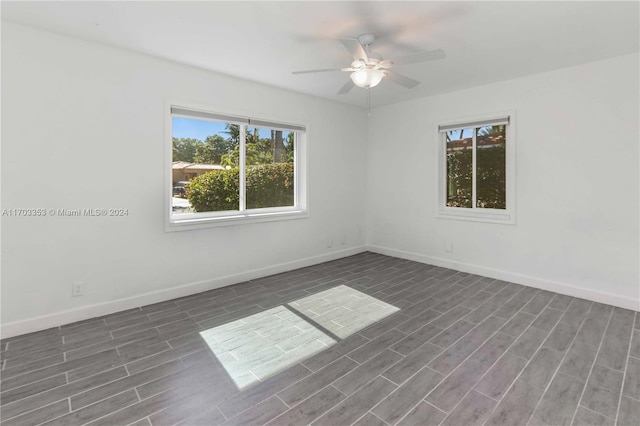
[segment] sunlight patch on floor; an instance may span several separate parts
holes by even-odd
[[[315,322],[342,339],[398,311],[398,308],[344,285],[340,285],[325,291],[291,302],[289,306]]]
[[[336,343],[336,341],[283,306],[279,306],[263,312],[204,331],[200,333],[215,355],[238,387],[242,389],[276,374],[292,365],[317,353]]]

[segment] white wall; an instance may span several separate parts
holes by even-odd
[[[2,208],[127,208],[130,216],[119,218],[59,217],[29,218],[2,217],[2,327],[3,337],[177,296],[338,257],[364,250],[366,114],[360,109],[241,80],[147,56],[3,22],[2,27]],[[164,108],[166,99],[179,99],[218,106],[221,112],[245,111],[257,117],[285,116],[290,121],[308,125],[309,218],[303,219],[213,228],[204,230],[167,233],[163,231],[164,159]],[[78,279],[85,282],[85,296],[71,298],[71,284]],[[343,234],[347,234],[346,245],[339,244]],[[332,248],[326,248],[330,237],[335,240]]]
[[[367,228],[370,247],[375,251],[473,272],[636,309],[640,309],[639,261],[639,106],[639,56],[635,54],[452,93],[376,108],[369,122]],[[437,195],[437,125],[440,120],[515,109],[517,115],[516,134],[516,225],[510,225],[439,219],[435,218]],[[445,242],[453,243],[453,252],[445,252]]]
[[[362,110],[110,47],[2,23],[2,208],[66,208],[125,207],[131,212],[126,218],[2,218],[2,332],[4,337],[161,300],[362,251],[367,237],[371,250],[483,274],[632,308],[639,309],[638,194],[638,54],[462,91],[378,108],[368,120]],[[177,98],[261,116],[281,115],[309,126],[310,217],[306,219],[168,233],[163,232],[164,101]],[[437,160],[436,127],[439,120],[506,110],[517,111],[517,224],[505,225],[436,219]],[[86,295],[72,299],[71,283],[84,280]],[[454,243],[453,253],[444,252],[445,241]],[[342,234],[347,234],[346,245],[339,244]],[[327,239],[334,239],[333,248],[327,248]]]

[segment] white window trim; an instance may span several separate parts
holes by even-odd
[[[214,113],[223,109],[208,105],[185,101],[165,101],[165,139],[165,152],[163,194],[165,232],[185,231],[224,226],[308,218],[308,182],[307,173],[308,167],[307,140],[310,126],[306,125],[306,133],[297,132],[294,141],[294,206],[243,210],[184,214],[177,217],[172,215],[172,184],[173,180],[172,171],[173,152],[172,147],[172,118],[171,107],[178,107],[190,110]],[[278,123],[286,123],[292,120],[267,114],[230,111],[225,109],[225,113],[218,115],[241,117],[254,117],[267,121]],[[241,137],[241,148],[244,144],[244,137]],[[242,189],[240,196],[245,196]]]
[[[435,129],[436,136],[438,143],[438,154],[437,163],[438,177],[437,181],[438,187],[438,194],[436,212],[436,218],[507,224],[515,224],[515,212],[516,202],[515,195],[516,181],[516,146],[515,142],[516,134],[516,111],[504,111],[495,113],[470,116],[439,121]],[[446,126],[459,124],[481,122],[509,116],[509,123],[506,128],[506,209],[467,208],[451,207],[446,206],[446,179],[447,175],[446,154],[446,145],[445,138],[439,130],[439,126]],[[475,177],[473,181],[474,191],[474,207],[475,205]],[[472,165],[475,169],[475,153]]]

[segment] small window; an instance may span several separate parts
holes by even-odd
[[[306,132],[304,126],[279,123],[242,117],[224,115],[200,110],[171,106],[170,121],[171,149],[171,162],[169,228],[189,229],[214,224],[270,220],[298,217],[306,213],[305,168],[303,158]]]
[[[441,144],[440,165],[441,174],[438,217],[514,223],[513,200],[514,159],[513,150],[513,123],[512,114],[502,117],[496,117],[484,120],[465,121],[439,126]]]

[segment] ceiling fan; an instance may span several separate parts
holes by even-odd
[[[342,68],[320,69],[294,72],[291,74],[299,74],[340,71],[349,72],[351,77],[337,93],[346,94],[355,86],[368,89],[377,86],[384,78],[409,89],[416,87],[421,82],[389,70],[394,66],[444,59],[446,56],[444,51],[440,49],[425,51],[406,56],[400,57],[392,61],[383,59],[380,55],[370,50],[376,38],[374,34],[364,34],[356,38],[341,38],[340,41],[343,45],[352,55],[354,60],[349,67]]]

